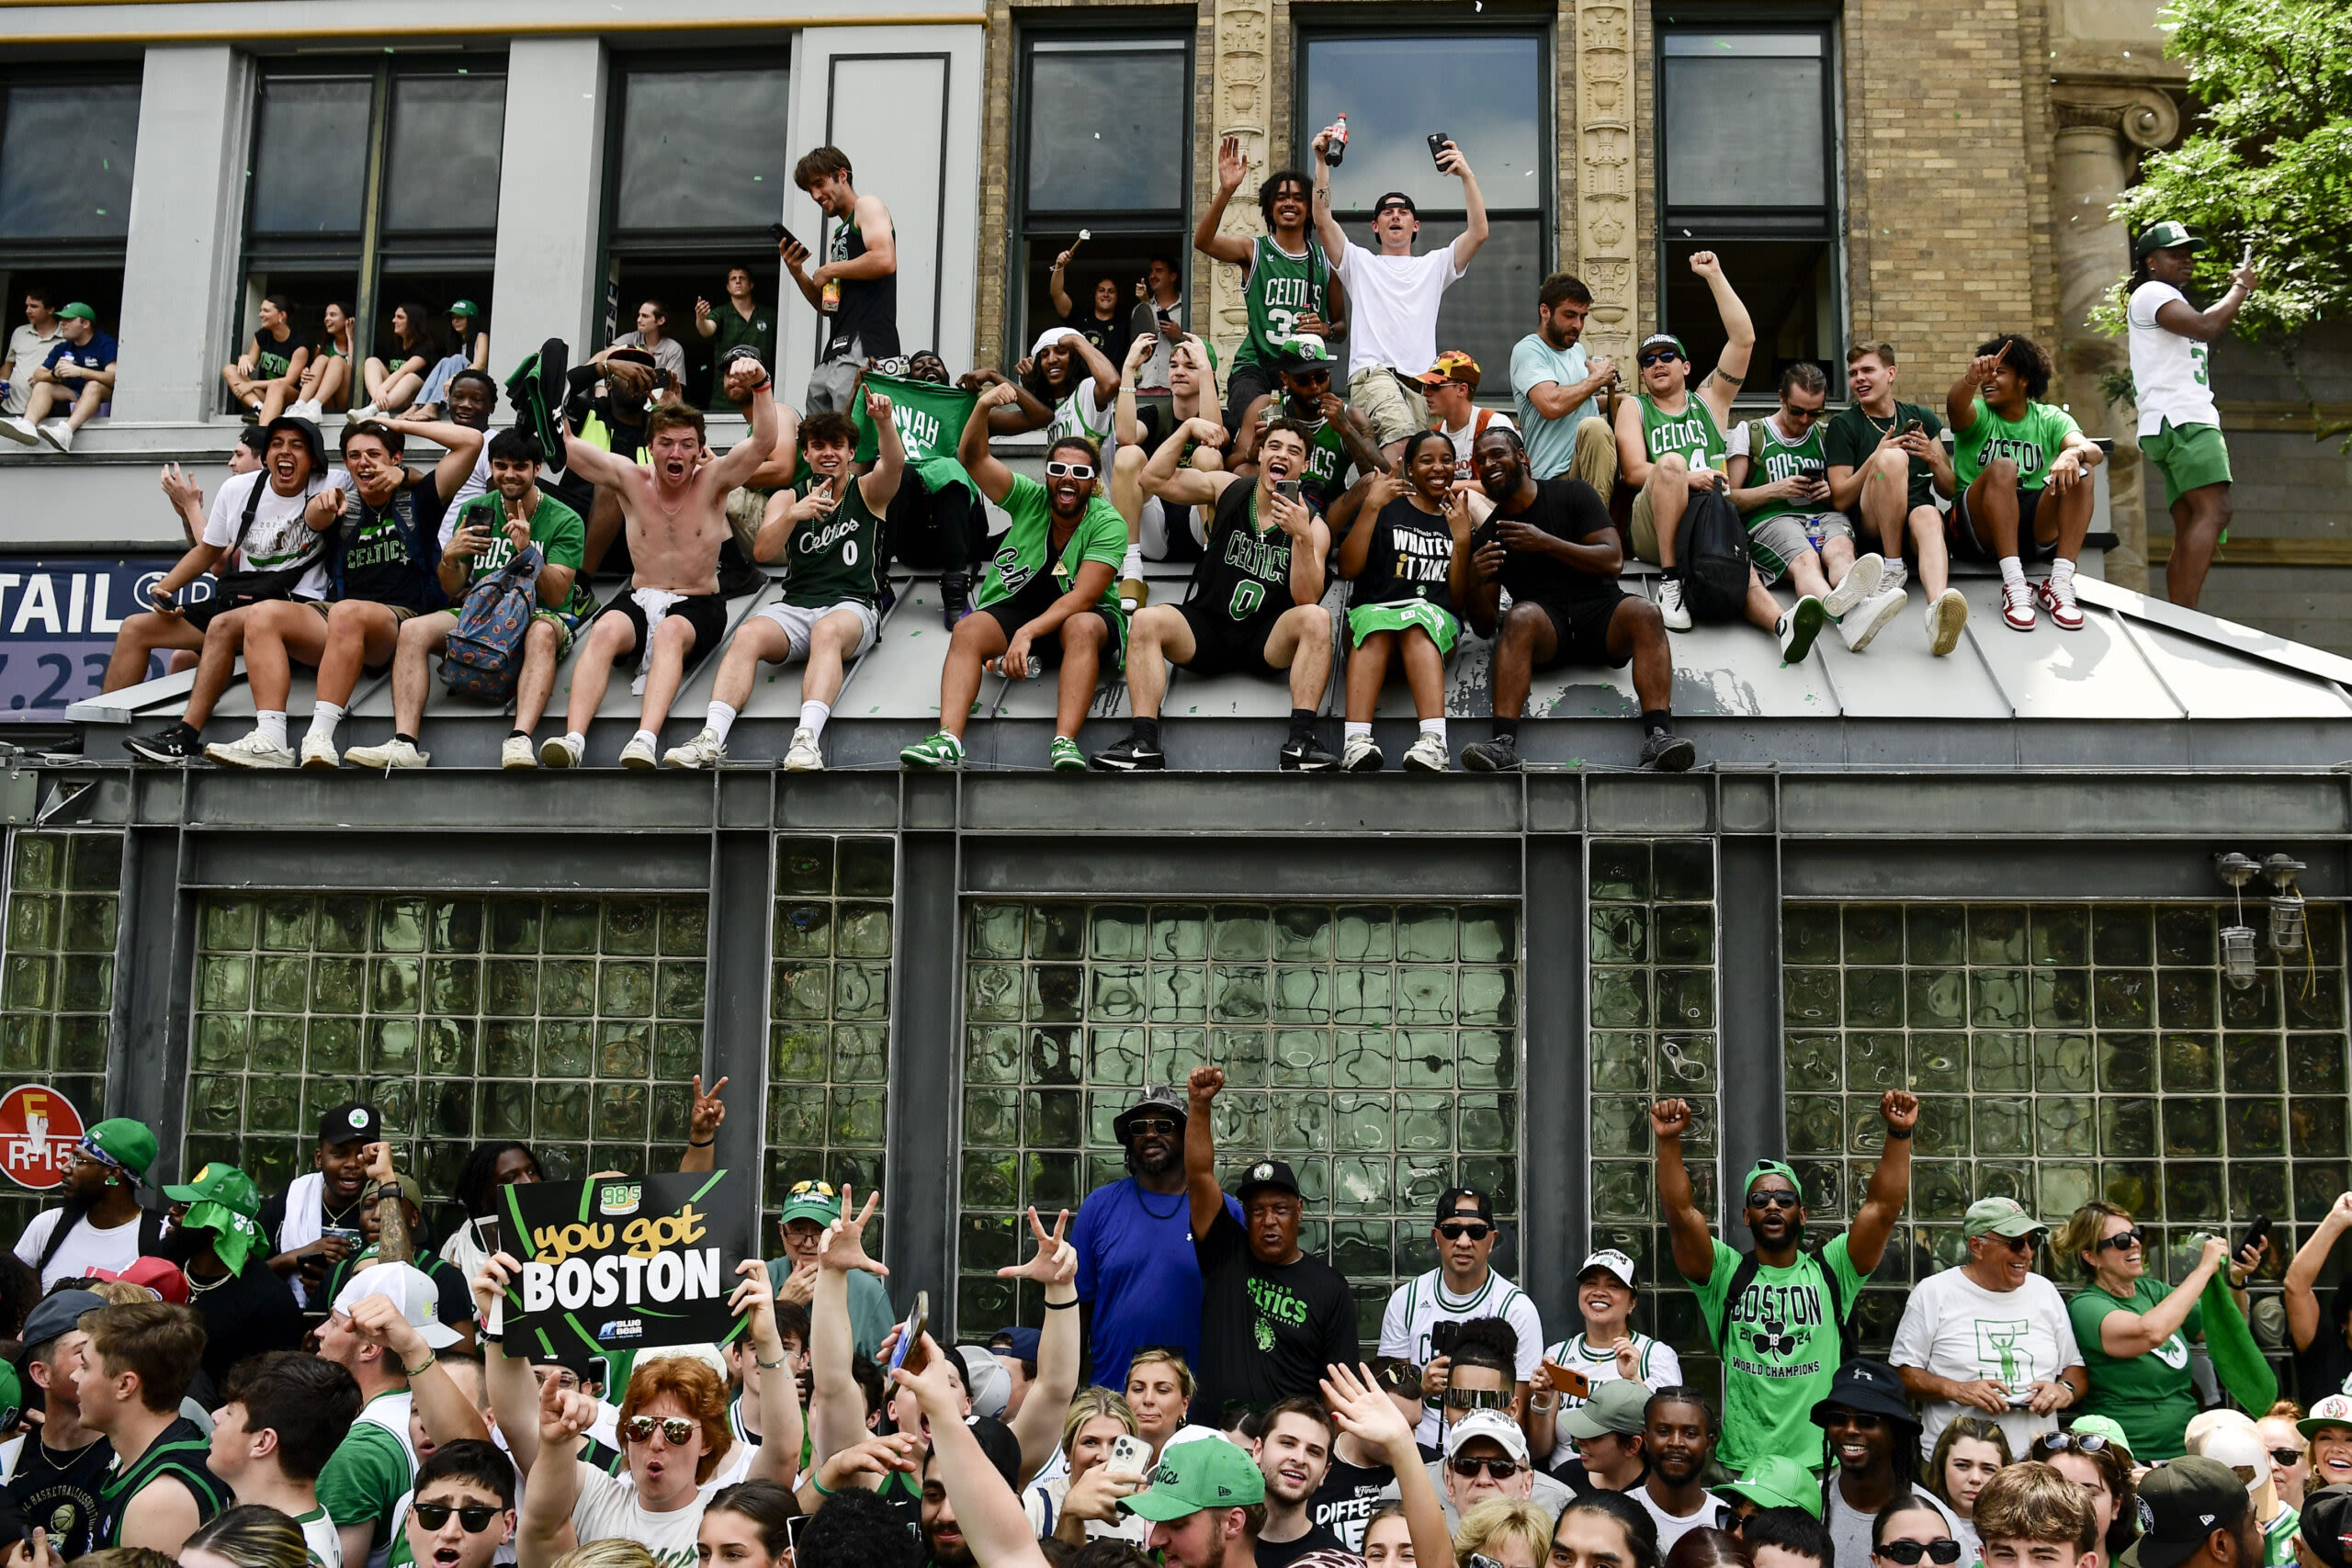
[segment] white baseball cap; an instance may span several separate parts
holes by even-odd
[[[458,1332],[437,1320],[439,1289],[428,1276],[410,1262],[379,1262],[353,1275],[339,1291],[333,1303],[334,1313],[348,1317],[356,1303],[373,1295],[391,1300],[406,1322],[417,1330],[426,1345],[436,1350],[458,1343]]]
[[[1593,1253],[1585,1259],[1577,1273],[1578,1280],[1596,1268],[1606,1270],[1630,1290],[1635,1288],[1635,1267],[1632,1258],[1622,1251],[1611,1248],[1603,1248]]]
[[[718,1375],[723,1386],[729,1381],[730,1373],[725,1359],[714,1344],[704,1342],[644,1348],[631,1360],[632,1378],[636,1370],[663,1359],[675,1359],[697,1360],[710,1367]],[[749,1346],[747,1337],[740,1343]]]
[[[1011,1393],[1011,1379],[1007,1371],[991,1351],[981,1346],[964,1345],[954,1348],[960,1359],[973,1414],[1002,1419]]]
[[[1483,1438],[1498,1442],[1514,1461],[1521,1464],[1529,1463],[1529,1450],[1525,1437],[1519,1424],[1498,1410],[1479,1409],[1471,1412],[1454,1422],[1447,1430],[1444,1442],[1444,1455],[1451,1460],[1468,1441]]]
[[[2251,1427],[2241,1427],[2233,1424],[2217,1429],[2206,1438],[2201,1451],[2203,1457],[2233,1470],[2245,1483],[2249,1494],[2256,1491],[2270,1475],[2268,1457],[2264,1444]]]

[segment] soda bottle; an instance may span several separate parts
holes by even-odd
[[[842,292],[839,279],[828,278],[823,285],[820,296],[822,311],[829,314],[837,312],[841,302]]]
[[[1335,169],[1340,166],[1344,158],[1348,135],[1346,115],[1340,114],[1330,128],[1330,135],[1325,153],[1327,165]]]

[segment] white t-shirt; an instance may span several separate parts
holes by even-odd
[[[2176,427],[2195,424],[2219,425],[2218,413],[2211,389],[2207,344],[2161,327],[2156,319],[2159,307],[2169,301],[2188,303],[2180,289],[2169,284],[2150,280],[2132,292],[2127,308],[2129,354],[2139,420],[2137,434],[2143,437],[2156,433],[2166,421]]]
[[[441,547],[445,552],[454,534],[457,515],[467,502],[487,491],[490,481],[490,461],[486,438],[471,470],[450,502],[444,515]]]
[[[1911,1292],[1887,1358],[1893,1366],[1916,1368],[1959,1382],[1990,1378],[2019,1392],[2033,1382],[2055,1379],[2066,1368],[2085,1365],[2064,1303],[2052,1281],[2032,1273],[2017,1291],[1988,1292],[1956,1266],[1930,1275]],[[2036,1434],[2059,1430],[2058,1417],[2017,1408],[1996,1417],[2015,1454],[2024,1454]],[[1930,1456],[1944,1427],[1959,1414],[1985,1415],[1950,1400],[1924,1404],[1921,1454]]]
[[[1652,1496],[1645,1484],[1635,1484],[1627,1495],[1648,1513],[1657,1526],[1660,1562],[1684,1534],[1702,1528],[1727,1529],[1732,1511],[1729,1506],[1711,1493],[1706,1494],[1701,1506],[1689,1516],[1679,1517],[1668,1514]]]
[[[1828,1505],[1825,1519],[1833,1542],[1833,1561],[1829,1568],[1871,1568],[1871,1539],[1875,1514],[1860,1512],[1846,1503],[1834,1479],[1828,1488]],[[1946,1529],[1956,1541],[1962,1539],[1962,1524],[1949,1507],[1922,1486],[1914,1485],[1913,1492],[1922,1506],[1932,1507],[1944,1520]],[[1963,1554],[1962,1562],[1972,1561]]]
[[[1476,478],[1471,462],[1472,448],[1478,434],[1490,428],[1517,429],[1510,416],[1497,410],[1475,408],[1471,418],[1459,427],[1443,425],[1437,426],[1448,438],[1453,448],[1455,458],[1455,478],[1458,481]]]
[[[1091,375],[1080,374],[1074,391],[1059,402],[1046,431],[1048,442],[1074,435],[1093,441],[1102,451],[1106,481],[1114,442],[1114,408],[1100,400],[1096,382]]]
[[[135,1218],[111,1230],[95,1227],[86,1216],[77,1223],[41,1273],[40,1287],[45,1293],[58,1280],[84,1277],[93,1266],[117,1271],[129,1268],[139,1257],[140,1220]],[[27,1224],[15,1249],[15,1255],[28,1266],[39,1260],[63,1211],[53,1209],[39,1213]]]
[[[1381,255],[1354,243],[1347,244],[1336,265],[1349,298],[1350,378],[1368,367],[1386,367],[1417,377],[1436,362],[1436,324],[1440,301],[1446,288],[1464,275],[1455,263],[1452,241],[1419,257]]]
[[[1510,1280],[1490,1269],[1484,1283],[1467,1297],[1456,1297],[1445,1289],[1442,1270],[1430,1270],[1395,1289],[1385,1309],[1377,1355],[1402,1358],[1424,1367],[1434,1357],[1430,1330],[1440,1322],[1461,1322],[1482,1317],[1500,1317],[1508,1321],[1517,1336],[1517,1382],[1532,1382],[1541,1361],[1544,1342],[1540,1316],[1532,1301]],[[1442,1413],[1433,1405],[1427,1407],[1416,1435],[1421,1444],[1435,1448],[1442,1431]]]
[[[216,494],[202,536],[202,543],[221,548],[235,542],[247,497],[256,484],[265,487],[243,547],[243,570],[268,570],[291,562],[316,547],[323,536],[302,519],[310,498],[326,489],[350,486],[346,471],[331,468],[322,475],[314,474],[301,493],[291,497],[280,495],[271,484],[267,469],[230,478]],[[324,599],[330,588],[323,553],[320,560],[301,576],[293,592],[297,598]]]
[[[17,326],[9,337],[6,357],[11,366],[9,394],[0,411],[13,415],[23,412],[32,382],[33,372],[44,365],[49,354],[62,339],[61,327],[54,320],[48,334],[40,333],[27,321]]]
[[[580,1468],[580,1494],[571,1515],[576,1539],[581,1545],[605,1539],[624,1539],[643,1544],[660,1568],[695,1568],[700,1519],[721,1483],[715,1478],[698,1487],[693,1501],[684,1507],[656,1514],[640,1506],[633,1479],[626,1471],[615,1476],[583,1464]]]
[[[1620,1379],[1615,1355],[1606,1347],[1591,1347],[1582,1332],[1548,1348],[1544,1357],[1555,1365],[1582,1373],[1592,1387]],[[1653,1391],[1680,1384],[1682,1380],[1678,1353],[1670,1347],[1640,1333],[1630,1334],[1638,1356],[1639,1382]],[[1577,1456],[1572,1440],[1561,1430],[1549,1461],[1555,1470]],[[1559,1415],[1585,1404],[1586,1399],[1564,1393],[1559,1397]]]

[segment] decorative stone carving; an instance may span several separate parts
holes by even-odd
[[[1637,294],[1641,282],[1636,245],[1633,57],[1634,17],[1624,0],[1578,0],[1575,33],[1577,172],[1576,185],[1577,272],[1592,290],[1595,301],[1582,340],[1592,355],[1606,355],[1629,367],[1635,344]]]
[[[1211,119],[1214,138],[1238,137],[1251,175],[1227,207],[1218,232],[1250,238],[1265,231],[1254,200],[1255,182],[1271,170],[1270,100],[1266,89],[1271,62],[1268,41],[1272,30],[1272,0],[1216,0]],[[1229,366],[1247,332],[1247,313],[1241,268],[1211,263],[1209,319],[1204,335],[1216,346],[1221,363]],[[1211,180],[1215,179],[1213,142],[1210,160]]]

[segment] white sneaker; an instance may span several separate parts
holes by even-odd
[[[40,437],[29,420],[21,417],[0,418],[0,436],[25,446],[36,445]]]
[[[338,769],[341,765],[341,755],[333,741],[321,735],[306,734],[300,749],[300,765],[306,769]]]
[[[1690,615],[1684,606],[1682,597],[1682,585],[1679,579],[1670,577],[1660,580],[1656,602],[1665,626],[1669,630],[1689,631],[1692,625]]]
[[[295,402],[286,412],[288,416],[305,419],[316,423],[323,418],[323,410],[321,401],[316,400],[302,400]]]
[[[1370,735],[1360,733],[1347,738],[1343,745],[1342,770],[1352,773],[1380,771],[1384,759],[1381,750]]]
[[[1849,650],[1856,653],[1863,651],[1877,634],[1899,614],[1906,596],[1901,588],[1884,590],[1860,604],[1838,622],[1839,635]]]
[[[507,770],[526,770],[537,767],[538,762],[528,737],[522,735],[511,735],[503,741],[501,755],[501,767]]]
[[[1948,588],[1928,605],[1926,615],[1927,629],[1931,653],[1938,657],[1947,656],[1953,650],[1969,618],[1969,608],[1965,597],[1955,588]]]
[[[1903,589],[1906,587],[1908,579],[1907,566],[1900,558],[1885,561],[1880,585],[1881,592],[1892,589]]]
[[[1843,579],[1823,600],[1826,611],[1834,619],[1840,619],[1852,609],[1879,593],[1885,563],[1881,556],[1871,553],[1859,557]]]
[[[396,768],[422,768],[429,765],[429,754],[419,750],[411,741],[396,737],[380,745],[353,747],[344,752],[343,761],[356,767],[388,771]]]
[[[210,761],[226,765],[256,769],[293,769],[296,765],[295,753],[283,744],[272,740],[257,728],[233,742],[206,746],[205,754]]]
[[[659,761],[652,745],[634,736],[620,752],[619,761],[623,767],[637,770],[651,770],[658,767]]]
[[[576,746],[568,737],[560,736],[549,739],[539,747],[539,761],[543,765],[553,768],[572,768],[579,765],[584,745]]]
[[[2015,581],[2005,581],[2003,585],[2003,620],[2011,629],[2022,632],[2031,632],[2036,627],[2037,616],[2033,588],[2021,578]]]
[[[374,404],[370,403],[355,410],[348,411],[347,423],[354,423],[379,418],[379,412]]]
[[[823,771],[825,764],[818,734],[806,727],[798,727],[796,730],[783,761],[784,768],[788,771]]]
[[[715,768],[726,760],[726,748],[712,730],[706,728],[684,745],[669,749],[662,760],[669,766],[696,770]],[[629,762],[630,751],[636,748],[633,740],[631,749],[623,750],[624,764],[638,765]]]
[[[1409,770],[1442,773],[1450,770],[1451,761],[1445,741],[1436,735],[1425,731],[1420,733],[1403,757],[1403,765]]]
[[[44,422],[39,426],[37,434],[40,439],[60,453],[70,453],[74,446],[75,432],[69,423],[61,418]]]

